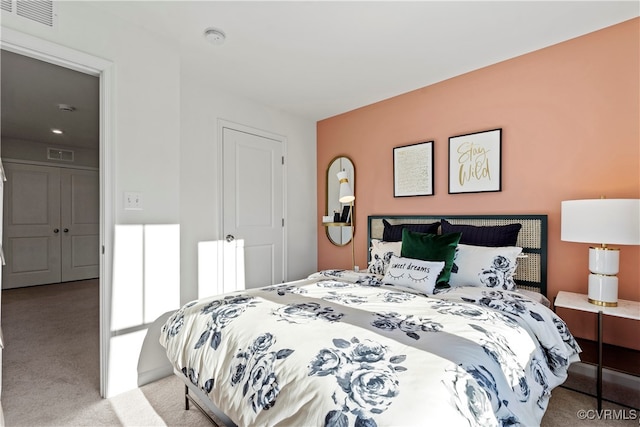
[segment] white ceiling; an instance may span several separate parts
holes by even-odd
[[[317,121],[557,43],[639,16],[639,1],[494,1],[285,1],[104,1],[87,3],[105,13],[112,13],[156,35],[159,39],[180,48],[184,68],[198,70],[222,90]],[[202,34],[207,26],[224,30],[228,38],[222,46],[215,46],[206,42]],[[3,135],[5,121],[3,108]]]
[[[61,146],[98,148],[99,139],[99,78],[3,50],[0,57],[1,95],[1,138],[11,138],[45,143],[55,146]],[[62,111],[58,108],[58,104],[69,104],[77,109],[73,112]],[[50,131],[55,128],[63,130],[65,134],[55,135]]]
[[[616,2],[573,1],[525,2],[499,1],[284,1],[158,1],[118,2],[106,1],[93,4],[163,37],[178,41],[186,62],[205,72],[211,81],[230,91],[280,109],[293,112],[314,120],[319,120],[422,87],[624,21],[638,15],[640,7],[638,1]],[[204,41],[203,32],[208,26],[222,29],[228,38],[222,46],[213,46]]]

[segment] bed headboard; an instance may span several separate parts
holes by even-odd
[[[518,223],[522,224],[516,245],[523,248],[522,254],[527,256],[519,259],[515,275],[515,280],[518,288],[539,292],[546,296],[547,288],[547,215],[370,215],[368,219],[368,248],[371,248],[371,239],[382,239],[384,227],[382,220],[386,219],[390,224],[409,224],[432,223],[444,219],[453,224],[464,224],[480,226],[504,225]],[[371,255],[369,251],[368,262]]]

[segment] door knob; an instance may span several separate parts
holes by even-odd
[[[226,241],[228,242],[232,242],[235,238],[236,237],[230,234],[229,233],[226,237]]]
[[[54,233],[58,233],[59,231],[58,227],[57,229],[56,227],[53,231]]]
[[[70,229],[66,228],[63,230],[65,233],[69,232],[69,230]]]

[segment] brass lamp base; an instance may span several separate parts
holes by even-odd
[[[597,274],[591,273],[588,278],[588,301],[592,304],[605,307],[616,307],[618,299],[618,278],[614,275]]]
[[[600,301],[589,298],[588,297],[588,302],[595,305],[606,307],[617,307],[618,303],[616,302],[610,302]]]

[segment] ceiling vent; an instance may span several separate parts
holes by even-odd
[[[1,0],[1,8],[2,10],[23,18],[39,23],[52,28],[55,26],[55,5],[53,0]]]
[[[66,161],[73,162],[74,160],[74,150],[69,150],[54,148],[49,147],[47,151],[47,160],[53,160]]]

